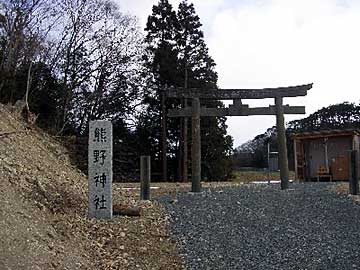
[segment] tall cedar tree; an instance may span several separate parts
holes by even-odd
[[[209,88],[217,88],[217,81],[218,77],[215,71],[215,63],[209,54],[209,52],[204,40],[204,35],[200,28],[202,25],[199,18],[196,14],[194,5],[185,0],[180,3],[178,11],[178,17],[180,29],[177,35],[177,41],[180,65],[183,69],[181,73],[182,81],[187,80],[187,87],[204,89],[204,91]],[[202,150],[202,169],[203,175],[210,180],[221,180],[226,178],[231,171],[231,168],[228,156],[229,156],[232,150],[232,138],[226,134],[226,118],[203,117],[201,120]],[[218,101],[202,101],[202,106],[213,107],[220,107],[224,105]]]
[[[177,58],[177,52],[174,44],[176,30],[178,26],[176,14],[167,0],[161,0],[157,6],[153,6],[152,15],[148,17],[147,24],[145,30],[147,32],[146,41],[151,57],[148,61],[147,65],[154,77],[154,82],[148,87],[152,89],[148,91],[144,99],[144,103],[146,106],[146,110],[140,118],[137,130],[139,139],[142,143],[142,154],[150,154],[152,158],[152,168],[155,173],[160,173],[161,169],[162,152],[161,145],[162,140],[161,127],[161,103],[162,93],[165,87],[174,87],[178,86],[177,81],[178,77]],[[168,119],[167,124],[168,127],[166,136],[168,145],[168,151],[169,171],[174,171],[174,165],[172,164],[175,159],[177,145],[178,131],[177,127],[179,119]],[[177,107],[179,101],[170,100],[166,100],[166,109]]]
[[[190,88],[203,88],[205,92],[207,88],[216,88],[217,79],[217,75],[214,69],[216,64],[209,55],[208,49],[204,41],[199,17],[196,15],[194,6],[186,1],[182,1],[179,6],[178,13],[176,14],[167,0],[160,0],[158,5],[153,7],[153,14],[149,16],[146,29],[147,33],[147,40],[149,47],[153,52],[154,57],[150,63],[155,79],[155,85],[160,88],[166,86],[183,87],[187,76],[187,86]],[[232,149],[232,138],[226,135],[226,131],[225,118],[202,118],[202,143],[203,175],[210,180],[218,180],[225,179],[230,171],[230,163],[228,157]],[[176,158],[177,149],[179,144],[179,119],[168,121],[170,157]],[[149,107],[148,113],[152,112],[152,116],[157,116],[157,119],[153,119],[149,133],[154,129],[159,129],[159,95],[154,94],[154,99],[158,101],[151,104],[148,99]],[[222,106],[221,102],[212,102],[202,103],[204,105],[213,107]],[[168,109],[180,105],[172,100],[168,100],[166,105]],[[176,167],[175,159],[172,159],[172,166]],[[160,139],[153,139],[154,143]],[[170,171],[176,171],[175,167]],[[158,135],[155,131],[151,133]],[[156,153],[152,153],[156,158]]]

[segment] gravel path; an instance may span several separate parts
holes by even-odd
[[[307,183],[303,184],[292,184],[288,191],[281,191],[279,185],[249,185],[237,187],[212,190],[207,190],[200,194],[180,193],[175,203],[168,197],[161,198],[160,202],[164,205],[171,217],[171,230],[178,243],[181,254],[184,258],[188,269],[200,270],[205,269],[217,270],[224,269],[267,269],[360,269],[360,205],[345,196],[341,196],[329,191],[330,184],[322,183]]]

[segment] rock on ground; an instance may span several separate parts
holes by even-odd
[[[87,177],[72,165],[67,149],[62,146],[59,141],[45,133],[35,126],[30,125],[12,113],[8,107],[0,104],[0,270],[101,270],[125,270],[182,269],[182,263],[177,254],[174,242],[170,241],[167,228],[168,221],[161,207],[156,203],[140,201],[137,194],[121,190],[114,182],[113,204],[130,205],[141,208],[142,215],[138,217],[118,216],[108,221],[89,219],[87,213]]]
[[[346,196],[339,195],[331,191],[331,184],[323,183],[304,183],[290,185],[290,189],[282,192],[279,185],[245,185],[240,187],[217,189],[209,189],[199,194],[184,193],[177,196],[175,204],[173,198],[163,197],[160,201],[165,207],[171,218],[171,231],[177,242],[188,269],[309,269],[360,269],[360,205]]]

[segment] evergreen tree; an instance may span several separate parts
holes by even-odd
[[[291,133],[295,133],[311,131],[331,129],[347,129],[360,128],[360,106],[353,103],[343,102],[343,103],[332,105],[321,109],[307,117],[303,119],[291,121],[288,125],[287,132]]]
[[[360,105],[352,103],[344,102],[342,103],[328,106],[319,110],[305,118],[298,120],[290,121],[287,125],[286,133],[288,154],[289,166],[293,166],[293,142],[290,136],[296,133],[309,132],[325,130],[340,129],[360,129]],[[270,140],[272,149],[277,149],[277,131],[275,126],[268,129],[265,133],[258,135],[252,140],[245,143],[236,149],[237,155],[240,155],[246,153],[251,153],[253,156],[252,166],[257,167],[266,167],[267,144]]]
[[[215,68],[216,64],[209,54],[209,51],[204,40],[204,35],[201,29],[202,25],[193,5],[186,0],[184,0],[179,4],[178,13],[178,17],[179,29],[176,36],[176,42],[179,53],[179,61],[182,68],[181,77],[185,87],[191,88],[210,89],[217,88],[217,81],[218,77]],[[229,175],[231,171],[229,156],[232,151],[232,138],[228,136],[226,130],[226,117],[203,117],[201,120],[202,146],[202,170],[205,177],[210,180],[219,180],[226,179]],[[218,101],[210,101],[202,100],[202,106],[213,107],[223,107],[222,103]]]
[[[183,0],[179,5],[178,13],[178,19],[179,29],[176,34],[176,42],[179,53],[179,61],[183,70],[182,75],[182,81],[188,80],[187,87],[192,88],[216,88],[217,78],[217,74],[215,70],[215,63],[209,54],[209,52],[204,40],[204,35],[201,29],[200,29],[202,25],[199,18],[196,14],[193,3],[189,4],[187,0]],[[188,78],[183,78],[187,75]]]
[[[178,73],[178,61],[177,57],[178,53],[175,46],[175,38],[176,30],[178,26],[176,14],[171,5],[167,0],[160,0],[158,4],[153,6],[152,13],[148,18],[147,24],[145,30],[147,34],[145,39],[147,44],[150,55],[147,59],[147,66],[149,70],[153,75],[153,81],[148,84],[148,90],[143,101],[145,108],[144,112],[140,118],[137,133],[141,141],[145,141],[149,143],[142,147],[143,154],[150,154],[153,160],[152,164],[154,172],[159,173],[163,167],[163,178],[167,178],[166,174],[167,170],[160,162],[165,159],[165,153],[168,152],[167,157],[171,161],[176,154],[178,132],[177,128],[178,124],[178,119],[165,119],[168,109],[177,107],[179,102],[175,100],[166,100],[165,106],[161,106],[163,97],[163,92],[166,87],[177,87]],[[172,167],[170,171],[175,171]]]
[[[152,117],[152,121],[145,121],[149,118],[144,114],[142,125],[147,127],[148,139],[151,135],[157,135],[159,139],[152,140],[160,142],[160,133],[152,130],[160,130],[160,89],[166,87],[178,87],[201,88],[205,91],[209,88],[216,88],[217,78],[214,60],[210,57],[201,28],[200,20],[195,11],[194,6],[186,1],[182,1],[176,14],[167,0],[160,0],[157,6],[153,6],[153,14],[149,16],[146,29],[147,33],[146,40],[153,55],[149,62],[149,66],[154,74],[154,81],[152,94],[143,101],[148,104],[146,113]],[[230,166],[228,155],[232,148],[232,138],[226,135],[225,118],[202,118],[202,146],[203,170],[208,179],[224,179],[229,172]],[[170,163],[177,167],[175,160],[179,158],[178,151],[180,142],[179,125],[179,119],[168,119],[168,139]],[[179,107],[179,101],[167,100],[166,104],[167,110],[172,108]],[[203,105],[214,107],[223,106],[219,101],[205,101]],[[156,159],[157,153],[152,152]],[[173,167],[171,171],[177,171]]]

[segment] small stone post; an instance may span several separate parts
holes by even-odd
[[[358,151],[354,150],[350,152],[350,162],[349,181],[349,190],[351,195],[358,195],[359,193],[358,171]]]
[[[89,125],[89,137],[88,160],[88,175],[89,179],[88,188],[88,209],[90,218],[105,219],[111,219],[113,215],[112,200],[112,182],[113,178],[112,163],[112,144],[113,140],[112,135],[112,123],[109,121],[91,121]]]
[[[192,157],[192,192],[201,192],[201,143],[200,120],[200,102],[199,98],[194,98],[192,101]]]
[[[287,150],[286,141],[285,126],[284,117],[283,98],[281,97],[276,97],[275,100],[276,114],[277,134],[278,138],[279,156],[279,165],[280,171],[281,185],[281,189],[284,190],[288,188],[289,182],[289,172],[288,165]]]
[[[141,181],[140,196],[141,200],[150,200],[150,185],[151,171],[151,167],[150,156],[141,156],[140,159],[140,183]]]

